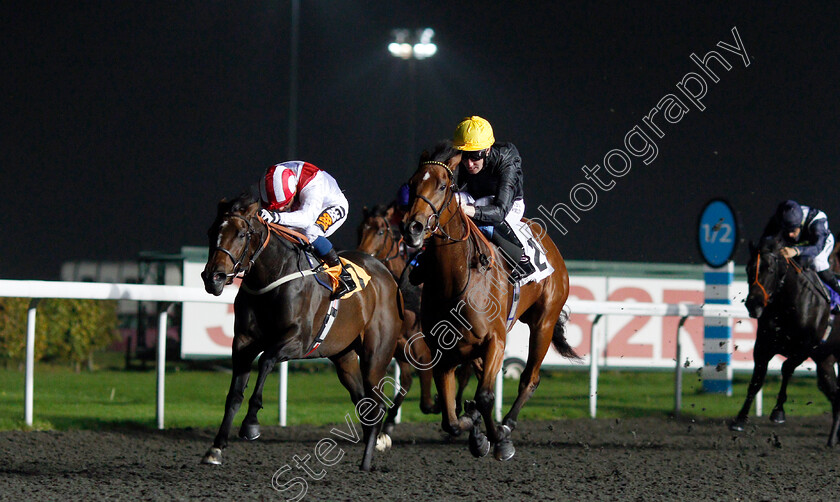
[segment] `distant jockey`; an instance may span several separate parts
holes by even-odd
[[[781,238],[785,247],[780,251],[785,258],[796,258],[803,267],[815,269],[821,280],[840,294],[840,285],[837,278],[829,268],[829,259],[834,247],[834,237],[829,229],[827,217],[823,211],[799,204],[791,199],[780,203],[774,215],[765,228],[762,238],[768,237]]]
[[[337,230],[346,220],[349,204],[334,178],[330,174],[307,162],[299,161],[288,161],[269,167],[259,185],[262,205],[260,216],[267,222],[300,229],[309,240],[317,256],[323,260],[328,267],[340,266],[341,270],[332,298],[339,298],[355,288],[355,283],[351,275],[342,264],[332,244],[327,238]]]

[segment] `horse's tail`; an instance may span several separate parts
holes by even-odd
[[[556,350],[563,356],[572,360],[581,360],[581,358],[568,343],[565,336],[566,324],[569,318],[569,313],[565,310],[563,310],[560,315],[559,319],[555,325],[552,337],[552,342]]]

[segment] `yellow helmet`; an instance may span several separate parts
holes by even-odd
[[[455,131],[453,141],[453,145],[456,149],[466,151],[475,151],[482,150],[491,146],[495,143],[492,127],[488,121],[478,116],[471,116],[462,120],[458,125]]]

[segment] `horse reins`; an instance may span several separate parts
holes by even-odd
[[[384,239],[382,244],[373,256],[383,262],[387,262],[402,256],[400,249],[403,239],[401,235],[398,241],[395,236],[393,230],[387,220],[383,216],[378,216],[378,218],[382,218],[388,228],[387,232],[391,239],[391,244],[387,248],[386,256],[382,259],[377,257],[385,250],[388,243],[388,238]],[[392,247],[397,247],[393,255],[390,254]]]
[[[762,292],[764,301],[763,306],[767,307],[770,297],[763,284],[759,281],[759,274],[761,255],[759,250],[756,257],[756,269],[752,284],[758,286]],[[802,268],[789,258],[788,257],[784,257],[787,264],[793,267],[797,274],[802,273]],[[784,275],[777,286],[777,290],[784,282]]]

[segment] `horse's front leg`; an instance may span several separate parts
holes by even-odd
[[[224,416],[218,432],[214,440],[213,446],[208,450],[203,458],[201,463],[218,465],[222,464],[222,450],[228,445],[228,438],[233,420],[244,398],[244,392],[250,377],[251,363],[258,353],[251,345],[239,350],[235,348],[232,356],[233,370],[230,387],[226,399]],[[234,348],[237,344],[237,339],[234,339]]]
[[[504,352],[504,342],[500,341],[498,337],[491,334],[486,346],[483,370],[480,375],[475,400],[477,409],[484,419],[485,426],[491,442],[495,444],[494,455],[497,460],[509,460],[516,453],[510,438],[510,428],[503,425],[497,427],[493,414],[495,397],[494,389],[496,377],[502,367]],[[483,445],[482,435],[475,427],[471,435],[471,448],[474,441],[478,448]],[[477,436],[475,440],[473,440],[473,436]]]
[[[455,401],[455,387],[454,366],[442,367],[440,363],[433,368],[433,373],[438,394],[438,403],[441,407],[441,412],[442,416],[441,423],[442,430],[452,436],[459,436],[463,431],[472,429],[474,420],[470,417],[466,416],[459,418],[456,412]]]
[[[794,359],[786,359],[782,366],[781,372],[782,374],[782,380],[776,403],[770,415],[769,419],[773,422],[779,424],[785,423],[786,419],[784,408],[787,398],[786,390],[791,377],[796,367],[798,367],[804,360],[804,358],[796,358]]]
[[[756,394],[761,388],[764,382],[766,375],[769,361],[773,354],[762,346],[757,343],[754,349],[754,370],[747,390],[747,394],[744,403],[737,416],[729,424],[729,429],[733,431],[744,431],[748,419],[748,415]]]
[[[258,439],[260,435],[260,428],[257,415],[262,406],[262,395],[266,379],[271,373],[277,361],[277,351],[273,350],[270,355],[268,350],[260,356],[259,363],[259,369],[257,381],[248,404],[248,411],[241,425],[239,432],[239,437],[246,440],[251,441]]]

